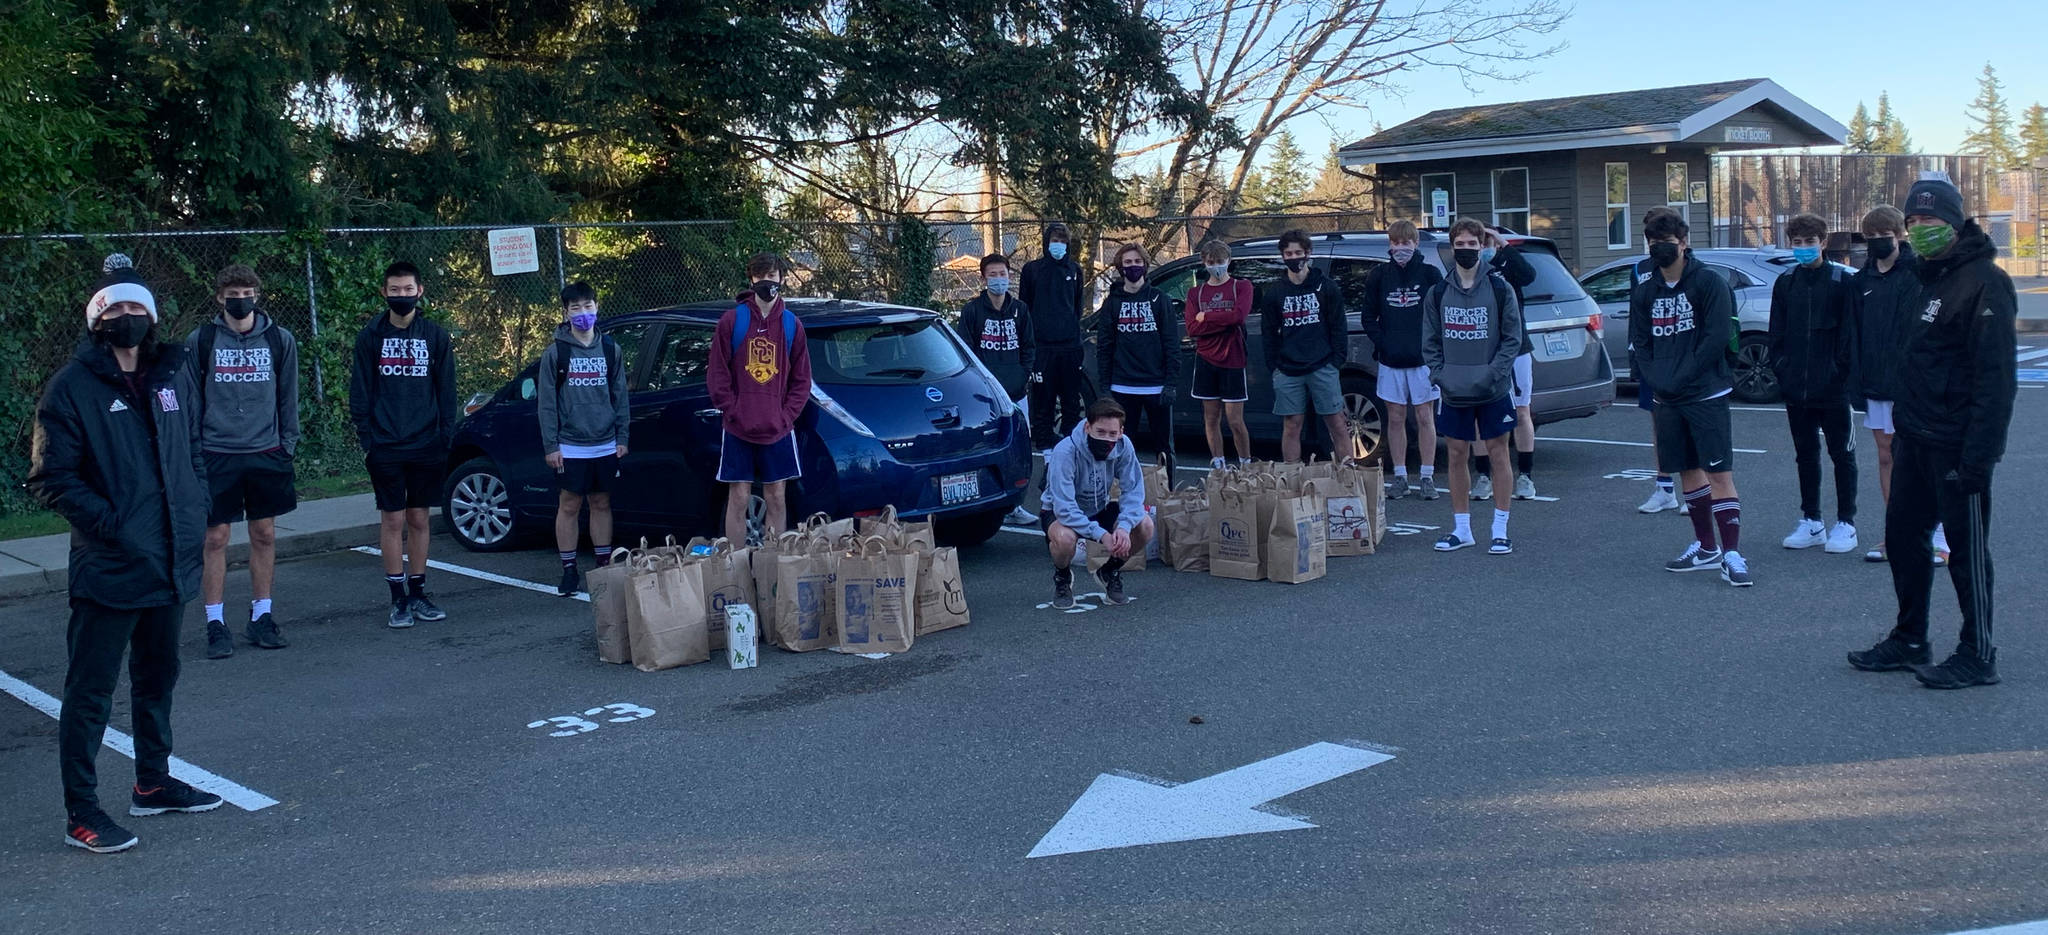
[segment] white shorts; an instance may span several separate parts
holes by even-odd
[[[1511,400],[1514,407],[1521,408],[1530,406],[1533,392],[1533,354],[1525,353],[1515,357],[1513,364],[1513,377],[1514,387],[1511,394]]]
[[[1864,428],[1890,435],[1895,434],[1893,418],[1894,401],[1866,400],[1867,411],[1864,420]]]
[[[1440,396],[1440,390],[1433,384],[1427,367],[1399,368],[1381,364],[1378,373],[1376,392],[1380,399],[1391,404],[1406,405],[1421,405],[1435,402]]]

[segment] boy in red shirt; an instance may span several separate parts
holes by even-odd
[[[1204,243],[1200,250],[1206,277],[1186,294],[1185,329],[1194,340],[1197,354],[1190,396],[1202,402],[1205,434],[1214,470],[1225,466],[1222,424],[1226,415],[1241,464],[1250,461],[1250,436],[1244,423],[1243,410],[1247,398],[1245,322],[1253,307],[1253,288],[1249,280],[1233,278],[1229,274],[1230,248],[1223,241],[1212,239]]]
[[[771,538],[787,528],[786,482],[802,475],[794,427],[811,394],[811,372],[804,328],[780,298],[783,264],[781,257],[763,252],[750,259],[746,270],[752,286],[737,297],[739,305],[723,315],[717,326],[708,359],[707,387],[714,405],[722,412],[723,439],[717,478],[729,487],[724,521],[726,537],[736,544],[748,541],[745,514],[756,483],[760,483],[765,506],[764,537]]]

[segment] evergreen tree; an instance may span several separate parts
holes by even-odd
[[[2024,167],[2041,167],[2048,164],[2048,109],[2038,102],[2026,109],[2019,132],[2020,161]]]
[[[1873,129],[1866,106],[1860,100],[1847,127],[1847,134],[1844,145],[1844,152],[1854,154],[1869,153],[1873,151],[1874,141]]]
[[[1306,157],[1289,131],[1282,130],[1275,138],[1269,163],[1262,175],[1264,207],[1274,210],[1283,210],[1296,206],[1307,192],[1313,181]]]
[[[1912,151],[1912,141],[1903,123],[1892,110],[1886,92],[1880,92],[1874,122],[1872,145],[1872,152],[1884,154],[1906,154]]]
[[[1994,169],[2002,169],[2015,165],[2017,155],[2012,136],[2009,108],[1993,67],[1987,62],[1980,77],[1978,94],[1966,111],[1966,115],[1977,127],[1965,137],[1961,148],[1962,152],[1986,156]]]

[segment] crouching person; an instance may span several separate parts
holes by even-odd
[[[1055,447],[1047,461],[1040,522],[1047,536],[1054,569],[1054,608],[1065,609],[1075,606],[1072,563],[1078,545],[1083,539],[1101,544],[1111,556],[1097,573],[1108,604],[1127,604],[1120,571],[1131,555],[1142,553],[1154,530],[1143,506],[1144,486],[1134,444],[1124,436],[1125,410],[1113,400],[1103,398],[1089,408],[1085,421]],[[1112,481],[1120,486],[1118,498],[1110,498]]]

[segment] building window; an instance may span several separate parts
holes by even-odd
[[[1631,246],[1629,190],[1629,165],[1624,162],[1605,164],[1606,203],[1607,211],[1607,249],[1627,249]]]
[[[1530,208],[1529,173],[1528,168],[1507,168],[1492,170],[1492,186],[1493,224],[1498,227],[1504,227],[1520,233],[1529,233]]]
[[[1447,227],[1458,215],[1455,177],[1454,173],[1429,173],[1420,175],[1420,209],[1419,224],[1424,227]],[[1434,194],[1437,190],[1445,193],[1445,208],[1441,219],[1436,215]]]
[[[1667,162],[1666,167],[1666,205],[1689,224],[1688,173],[1687,163],[1682,162]]]

